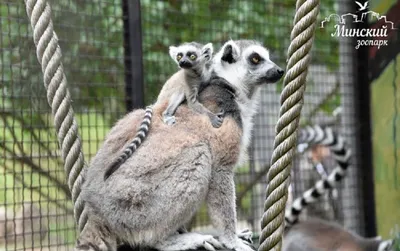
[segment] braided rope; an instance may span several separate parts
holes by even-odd
[[[47,96],[48,102],[51,107],[59,143],[64,161],[64,167],[65,171],[68,176],[68,184],[74,204],[74,215],[80,230],[82,230],[87,220],[87,214],[84,210],[84,203],[79,195],[80,195],[83,178],[84,159],[82,151],[81,140],[79,136],[77,124],[74,118],[74,113],[72,108],[70,95],[67,89],[67,82],[61,60],[62,56],[58,42],[58,38],[53,29],[53,24],[51,18],[51,10],[49,5],[46,0],[25,0],[27,15],[30,20],[33,31],[34,42],[36,46],[38,60],[42,67],[42,71],[44,76],[44,84],[47,91]]]
[[[284,228],[284,211],[287,198],[287,193],[292,159],[294,155],[297,141],[297,132],[303,101],[308,66],[310,62],[310,52],[313,42],[316,24],[316,20],[319,12],[319,0],[297,0],[296,7],[296,12],[294,20],[294,27],[291,34],[291,43],[288,50],[288,56],[287,73],[284,79],[284,88],[281,95],[281,105],[279,117],[276,128],[276,134],[271,162],[272,164],[267,176],[268,184],[266,193],[267,197],[264,206],[264,212],[261,223],[262,233],[261,231],[259,251],[274,250],[281,250],[282,242],[282,236]]]

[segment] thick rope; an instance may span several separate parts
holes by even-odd
[[[47,91],[47,96],[48,102],[51,107],[59,143],[64,161],[64,168],[68,178],[68,184],[74,204],[74,215],[78,224],[79,230],[82,230],[87,221],[87,214],[84,210],[84,204],[80,196],[81,188],[83,181],[83,174],[82,170],[85,164],[82,149],[81,139],[79,137],[77,124],[74,118],[74,113],[72,108],[70,95],[67,89],[67,83],[63,68],[61,50],[58,43],[58,38],[53,29],[53,24],[51,18],[51,12],[49,4],[44,0],[25,0],[27,15],[30,20],[33,31],[34,42],[36,46],[38,60],[42,67],[42,71],[44,76],[44,84]]]
[[[261,223],[262,233],[261,231],[259,251],[276,250],[281,250],[285,207],[287,199],[287,191],[289,184],[289,178],[292,160],[295,153],[295,148],[297,141],[297,132],[303,101],[308,66],[310,62],[310,52],[313,42],[317,18],[319,11],[319,0],[298,0],[296,4],[296,12],[294,20],[294,27],[291,34],[291,43],[288,50],[288,58],[287,71],[284,81],[284,88],[281,95],[281,105],[278,122],[276,128],[276,134],[271,162],[272,164],[267,176],[268,181],[267,192],[267,197],[264,206],[264,212]]]

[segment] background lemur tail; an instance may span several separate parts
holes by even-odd
[[[343,178],[350,163],[351,152],[346,145],[344,139],[333,131],[331,127],[322,128],[318,125],[312,126],[314,127],[309,126],[300,131],[299,139],[299,143],[305,143],[309,145],[321,145],[329,147],[337,164],[337,165],[327,177],[320,180],[310,189],[304,192],[301,197],[295,199],[290,208],[287,209],[285,213],[285,219],[286,227],[289,227],[297,222],[300,214],[306,206],[314,202],[323,195],[335,187],[342,178]]]
[[[134,138],[131,142],[125,149],[121,155],[109,166],[104,175],[104,181],[108,178],[132,155],[141,144],[147,136],[149,131],[151,121],[153,112],[152,106],[148,106],[146,109],[144,117],[142,122]]]

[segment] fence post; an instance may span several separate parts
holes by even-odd
[[[140,0],[122,0],[124,35],[124,45],[125,51],[124,55],[125,69],[125,80],[126,102],[127,111],[131,111],[132,109],[143,108],[145,104],[144,101],[144,89],[143,66],[143,62],[141,22],[141,15]]]
[[[364,228],[366,237],[373,237],[377,235],[376,222],[375,202],[374,175],[372,143],[371,118],[371,96],[370,82],[368,74],[368,52],[370,47],[365,46],[361,46],[357,51],[357,60],[355,63],[355,68],[357,71],[357,79],[355,83],[354,89],[357,90],[356,97],[357,101],[356,114],[359,126],[358,129],[357,146],[359,150],[359,164],[362,184],[360,185],[363,192],[363,202],[364,220],[365,224]],[[369,27],[368,22],[359,22],[355,24],[357,29],[365,29]]]
[[[125,80],[126,108],[128,112],[134,109],[143,108],[145,104],[144,99],[144,89],[143,66],[142,36],[141,27],[141,17],[140,0],[122,0],[123,22],[124,50]],[[134,251],[133,248],[126,244],[118,247],[118,251]]]
[[[350,37],[340,37],[339,44],[339,53],[340,57],[339,64],[341,101],[342,113],[341,126],[343,134],[353,153],[352,166],[349,170],[344,181],[344,191],[342,201],[343,215],[345,227],[357,232],[363,236],[375,234],[375,210],[373,184],[372,160],[370,120],[370,115],[368,69],[365,48],[355,49],[356,42],[356,38]],[[356,13],[355,4],[351,1],[339,1],[339,14]],[[360,26],[356,26],[352,23],[346,21],[346,28],[361,28]]]

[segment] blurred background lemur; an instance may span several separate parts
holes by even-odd
[[[297,251],[301,250],[320,251],[344,251],[348,250],[369,251],[392,251],[393,240],[383,240],[379,237],[365,238],[345,229],[337,223],[321,219],[314,217],[310,217],[304,220],[299,220],[299,216],[307,206],[317,201],[336,187],[338,183],[342,180],[351,164],[350,165],[351,152],[345,141],[341,136],[333,132],[332,128],[328,127],[323,128],[318,125],[307,127],[300,131],[299,142],[314,145],[318,145],[329,146],[330,149],[336,162],[336,166],[330,174],[317,181],[314,186],[306,191],[298,198],[293,201],[287,208],[285,214],[285,229],[282,251]]]

